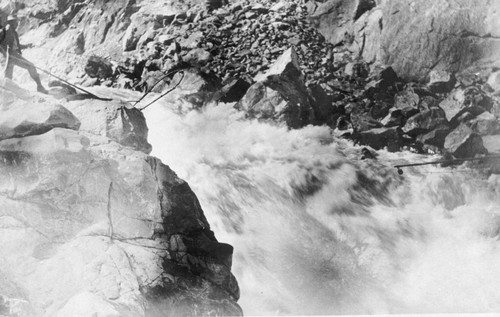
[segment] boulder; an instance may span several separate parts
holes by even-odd
[[[394,99],[394,95],[399,91],[398,87],[401,83],[399,78],[392,68],[393,67],[387,67],[383,68],[379,67],[373,67],[370,74],[369,82],[365,85],[364,90],[364,96],[372,100],[380,100],[393,103]]]
[[[417,137],[417,141],[425,145],[429,145],[441,148],[444,146],[445,139],[446,137],[450,132],[450,128],[446,125],[442,125],[438,127],[429,132],[422,134]]]
[[[85,72],[89,77],[94,78],[105,79],[111,77],[113,74],[113,65],[107,59],[94,55],[89,57],[85,66]]]
[[[240,109],[250,109],[256,104],[264,98],[266,92],[271,91],[278,93],[279,97],[274,93],[272,93],[273,102],[267,105],[275,104],[271,108],[275,108],[273,118],[283,118],[291,128],[300,128],[314,121],[314,111],[310,103],[309,97],[300,68],[297,55],[294,49],[290,48],[281,55],[265,74],[258,75],[255,79],[256,83],[254,89],[250,88],[248,93],[243,99],[241,104],[236,107]],[[281,99],[278,103],[280,106],[276,108],[276,100]],[[266,105],[266,112],[268,114],[268,108]]]
[[[420,98],[419,109],[421,110],[440,109],[439,106],[439,101],[437,98],[430,96],[423,96],[421,97]]]
[[[129,105],[125,103],[117,102],[94,101],[90,103],[87,101],[74,101],[67,104],[70,110],[81,119],[81,125],[80,130],[97,136],[106,137],[120,144],[148,154],[151,152],[152,148],[148,141],[148,129],[143,113],[137,109],[133,108],[127,108]]]
[[[189,33],[186,38],[180,39],[179,42],[180,46],[185,49],[193,49],[198,48],[200,44],[205,37],[203,33],[204,32],[198,31],[190,33]]]
[[[483,136],[482,138],[484,147],[487,149],[488,153],[493,153],[500,154],[500,134],[496,134],[498,135],[493,135]]]
[[[390,110],[393,106],[391,102],[389,102],[381,100],[373,100],[375,101],[371,101],[369,105],[370,109],[369,108],[369,113],[372,118],[377,120],[385,117],[389,114]],[[404,113],[403,109],[398,109],[403,113]]]
[[[391,108],[388,115],[381,120],[381,124],[385,127],[391,127],[400,126],[404,123],[405,118],[401,109],[393,108]]]
[[[406,123],[402,129],[403,132],[411,136],[416,136],[416,135],[428,132],[441,125],[446,125],[447,121],[444,114],[443,110],[439,109],[432,109],[423,111],[409,118]]]
[[[487,81],[487,84],[492,88],[495,93],[499,93],[500,91],[500,71],[496,71],[492,73],[491,73]]]
[[[336,116],[335,114],[339,112],[333,105],[334,99],[332,95],[327,93],[321,85],[317,84],[314,84],[308,87],[309,95],[311,96],[312,102],[311,104],[314,110],[315,114],[315,118],[320,122],[326,122],[331,125],[336,121]]]
[[[194,66],[203,66],[205,65],[213,59],[213,56],[207,51],[201,48],[196,48],[198,49],[193,49],[189,51],[183,59],[185,62],[189,63]]]
[[[444,149],[455,157],[460,158],[466,158],[473,157],[477,154],[485,154],[488,152],[483,143],[481,136],[473,132],[468,126],[464,124],[460,124],[458,127],[445,137]]]
[[[444,110],[446,117],[449,122],[453,122],[457,120],[459,116],[466,112],[471,113],[474,117],[492,108],[494,102],[477,87],[469,87],[465,89],[456,89],[450,93],[448,97],[439,104],[439,107]]]
[[[493,99],[493,104],[491,109],[490,112],[491,113],[497,118],[500,118],[500,103],[498,99],[496,98]]]
[[[376,150],[386,147],[388,151],[393,152],[400,150],[403,145],[402,132],[399,127],[393,127],[391,128],[379,128],[367,130],[362,132],[357,135],[357,139],[361,145],[367,145],[371,147]]]
[[[364,62],[358,61],[354,62],[347,63],[344,70],[345,75],[350,76],[356,78],[364,78],[368,77],[369,73],[369,69],[368,65]]]
[[[397,93],[394,97],[394,107],[398,109],[406,109],[404,110],[415,109],[418,113],[418,108],[420,100],[420,99],[419,95],[414,92],[411,88],[409,88]],[[403,111],[404,114],[407,115],[406,111]]]
[[[307,89],[304,83],[304,77],[301,71],[297,53],[293,47],[286,50],[276,61],[265,74],[256,76],[255,81],[258,82],[264,82],[266,86],[281,92],[285,97],[291,101],[305,106],[309,104]]]
[[[33,135],[39,135],[58,127],[63,128],[78,130],[80,126],[80,122],[69,110],[58,104],[51,102],[44,101],[43,99],[38,100],[38,105],[28,101],[17,99],[15,101],[3,107],[0,119],[0,140],[23,137]],[[5,102],[2,98],[1,105]]]
[[[372,116],[367,113],[359,112],[354,112],[350,114],[350,117],[354,131],[358,132],[362,132],[376,128],[381,128],[382,124],[376,120],[372,118]]]
[[[450,123],[457,118],[463,111],[465,99],[464,91],[460,89],[461,90],[456,90],[451,93],[448,97],[439,104],[439,106],[445,113],[446,118]]]
[[[348,129],[353,129],[352,124],[345,115],[340,115],[338,119],[337,119],[333,128],[335,128],[341,131],[350,130]]]
[[[467,125],[476,133],[482,136],[496,134],[500,132],[500,123],[494,115],[486,111],[484,112],[468,122],[467,121]]]
[[[439,93],[448,93],[454,88],[457,81],[455,75],[451,73],[444,71],[432,70],[429,74],[430,79],[428,84],[430,91],[436,94]]]
[[[245,112],[248,118],[254,118],[264,120],[269,120],[277,122],[284,122],[291,128],[300,128],[306,124],[309,113],[303,114],[300,106],[285,99],[281,93],[267,86],[263,82],[258,82],[251,86],[243,98],[235,105],[236,109]]]

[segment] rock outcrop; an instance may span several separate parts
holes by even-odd
[[[291,48],[284,52],[265,74],[261,75],[256,78],[257,83],[250,87],[247,93],[236,107],[245,111],[250,117],[254,117],[286,122],[289,127],[294,128],[300,128],[314,121],[314,111],[310,103],[309,97],[300,68],[297,55],[294,49]]]
[[[477,154],[484,154],[488,153],[487,149],[484,146],[481,137],[472,131],[470,128],[463,124],[461,124],[446,137],[444,145],[445,149],[454,156],[458,158],[464,158],[473,157]]]
[[[2,124],[2,139],[0,143],[0,181],[0,280],[0,313],[9,316],[163,316],[165,310],[177,316],[241,315],[241,310],[236,303],[239,293],[237,282],[231,272],[232,246],[217,241],[194,193],[172,170],[157,159],[146,154],[151,148],[146,142],[147,132],[142,115],[135,110],[126,109],[117,104],[91,101],[67,103],[75,114],[59,105],[51,97],[35,95],[31,99],[1,98],[0,104],[12,118],[17,116],[22,125],[9,126]]]
[[[334,44],[344,43],[351,51],[361,56],[368,62],[376,61],[393,67],[399,75],[406,79],[421,81],[429,79],[431,71],[454,73],[462,71],[469,67],[497,67],[500,48],[498,37],[499,4],[484,0],[472,2],[464,0],[414,1],[409,0],[359,1],[351,1],[329,0],[317,6],[311,15],[321,33]]]

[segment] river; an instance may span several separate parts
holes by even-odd
[[[500,311],[500,250],[498,240],[500,224],[500,179],[466,167],[446,168],[431,166],[408,168],[402,176],[392,166],[403,162],[424,161],[431,158],[407,152],[397,153],[380,152],[376,160],[361,160],[361,148],[337,137],[326,127],[311,127],[290,131],[282,126],[245,119],[229,105],[210,106],[202,112],[194,111],[180,115],[164,104],[147,109],[146,114],[154,155],[159,157],[191,185],[197,195],[217,237],[235,247],[233,269],[241,289],[240,303],[246,315],[370,314],[379,313],[452,313]]]

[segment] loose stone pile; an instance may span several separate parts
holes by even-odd
[[[265,2],[258,4],[248,1],[226,6],[209,12],[202,10],[195,16],[191,11],[176,19],[173,23],[148,41],[143,42],[141,47],[119,66],[113,81],[103,82],[107,85],[114,85],[141,90],[147,90],[153,81],[161,76],[158,72],[166,73],[183,63],[198,67],[204,73],[216,75],[224,81],[234,78],[246,78],[250,81],[254,76],[267,70],[286,49],[294,47],[298,55],[301,67],[307,85],[325,83],[332,79],[339,66],[333,59],[333,45],[326,42],[323,36],[316,31],[309,23],[307,5],[298,5],[294,3],[284,2],[273,3]]]

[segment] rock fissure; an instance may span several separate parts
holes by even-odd
[[[113,221],[112,217],[113,217],[112,213],[111,198],[113,187],[113,182],[110,182],[107,195],[108,195],[107,206],[107,214],[109,225],[109,230],[108,232],[110,240],[113,240],[114,238],[114,234]]]

